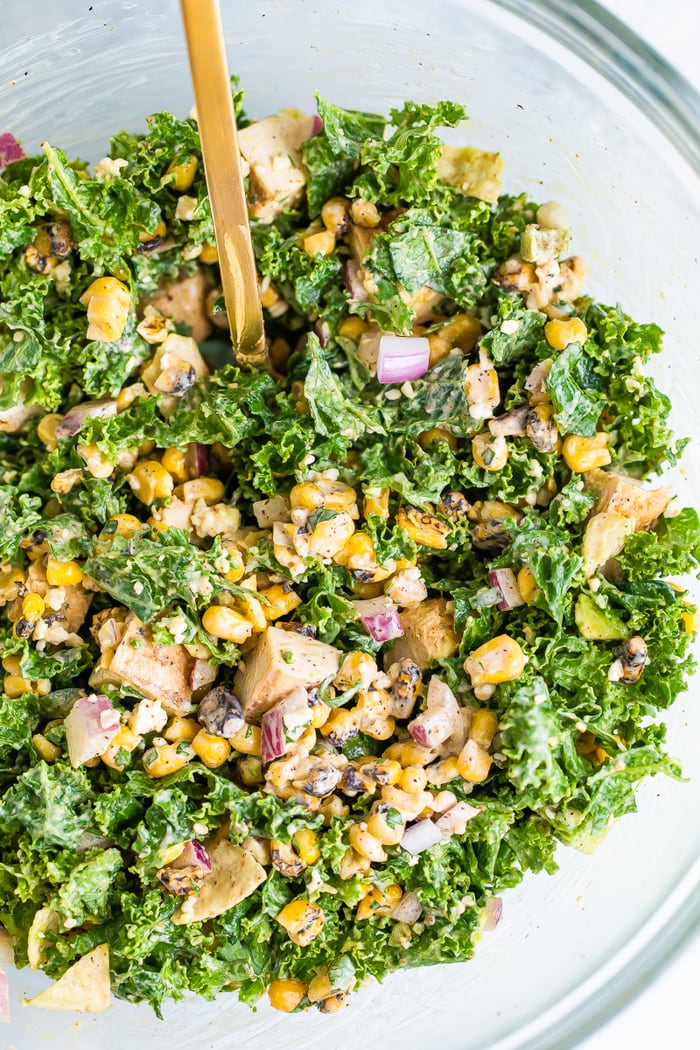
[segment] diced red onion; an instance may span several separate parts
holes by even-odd
[[[76,768],[86,762],[103,754],[120,729],[120,713],[114,709],[109,698],[101,694],[88,695],[77,699],[64,721],[66,740],[71,765]]]
[[[459,800],[442,813],[436,821],[437,826],[446,838],[456,835],[464,834],[466,824],[480,813],[481,809]]]
[[[211,684],[216,679],[216,671],[212,666],[210,662],[206,660],[196,659],[190,672],[189,680],[190,688],[194,692]]]
[[[80,404],[71,409],[57,425],[55,431],[56,437],[60,439],[74,436],[79,433],[87,419],[97,417],[111,418],[117,415],[117,401],[112,399],[106,399],[101,401],[87,402]]]
[[[525,603],[520,593],[514,572],[509,568],[502,568],[493,570],[489,572],[489,582],[500,591],[501,601],[497,604],[500,611],[507,611],[520,606]]]
[[[344,272],[344,279],[346,290],[354,301],[359,302],[367,302],[369,299],[369,293],[360,276],[361,264],[356,260],[350,259],[345,263]]]
[[[209,873],[212,869],[211,859],[209,853],[204,845],[196,839],[187,842],[182,851],[175,860],[171,862],[170,867],[179,868],[194,866],[198,866],[205,873]]]
[[[314,331],[318,338],[321,346],[323,349],[327,346],[330,335],[330,328],[327,321],[318,320],[314,326]]]
[[[426,710],[408,725],[409,732],[415,741],[421,746],[432,749],[437,747],[452,735],[455,730],[455,726],[449,712],[445,711],[438,707],[434,707]]]
[[[436,844],[443,841],[442,833],[435,823],[429,818],[425,818],[408,827],[404,833],[400,843],[401,847],[410,854],[417,855]]]
[[[552,359],[549,358],[538,363],[529,374],[524,383],[524,387],[529,393],[538,394],[544,392],[544,384],[552,365]]]
[[[264,765],[285,754],[287,750],[284,731],[283,716],[277,705],[263,714],[262,723],[261,758]]]
[[[381,643],[403,636],[404,632],[397,608],[389,597],[383,596],[377,598],[352,602],[361,621],[372,637],[374,641]]]
[[[10,1023],[9,995],[8,978],[4,970],[0,970],[0,1022],[5,1023]]]
[[[119,625],[115,619],[110,617],[101,624],[97,633],[99,644],[102,649],[107,648],[115,648],[118,644],[120,640],[123,624]]]
[[[424,337],[383,335],[380,340],[377,364],[377,378],[380,383],[388,384],[401,383],[419,378],[428,370],[430,358],[430,347],[428,339]]]
[[[311,117],[311,122],[310,139],[320,134],[324,127],[323,120],[317,113]]]
[[[408,891],[394,908],[391,913],[391,918],[395,921],[407,924],[413,924],[419,919],[422,913],[422,906],[419,899],[416,894]]]
[[[502,899],[499,897],[494,897],[487,902],[483,910],[482,917],[482,927],[483,931],[488,932],[494,930],[500,921],[502,914]]]
[[[16,161],[23,159],[26,155],[22,147],[16,138],[12,133],[7,132],[0,134],[0,169]]]
[[[193,442],[188,445],[185,461],[188,472],[193,479],[208,475],[209,469],[209,455],[207,446],[197,442]]]

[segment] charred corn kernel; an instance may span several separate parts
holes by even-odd
[[[139,241],[143,244],[147,244],[157,238],[164,238],[167,232],[167,227],[165,222],[161,219],[157,224],[153,230],[143,230],[139,232]]]
[[[326,256],[330,255],[334,251],[336,238],[334,233],[329,230],[325,229],[309,235],[303,238],[303,250],[312,258],[319,255]]]
[[[178,192],[184,192],[192,186],[198,167],[198,160],[196,156],[190,155],[185,156],[176,156],[170,162],[166,170],[166,178],[170,177],[170,185]]]
[[[611,454],[607,447],[608,433],[601,432],[592,437],[584,437],[572,434],[568,435],[564,440],[562,448],[562,454],[565,461],[570,470],[581,473],[605,466],[611,463]]]
[[[238,774],[244,785],[253,787],[263,782],[264,777],[263,774],[262,764],[259,758],[253,755],[247,755],[238,759],[237,766]]]
[[[460,775],[456,757],[451,756],[431,765],[426,772],[428,782],[432,785],[439,786],[449,783]]]
[[[325,502],[325,495],[319,486],[313,483],[308,482],[294,486],[290,492],[290,504],[292,509],[302,509],[313,511],[322,508]]]
[[[264,290],[261,292],[260,299],[261,306],[266,309],[269,309],[275,306],[280,300],[280,295],[275,286],[270,283],[267,287],[263,286]]]
[[[170,742],[192,742],[199,732],[201,727],[197,721],[193,718],[174,715],[169,720],[167,726],[162,734],[164,738]]]
[[[587,326],[580,318],[572,318],[568,320],[552,320],[546,323],[544,327],[545,339],[552,348],[559,350],[563,350],[572,343],[584,344],[588,336]]]
[[[176,483],[182,483],[188,480],[189,474],[186,459],[186,453],[182,450],[174,447],[170,447],[165,450],[160,461]]]
[[[419,766],[423,767],[429,764],[435,758],[435,752],[421,745],[408,741],[410,742],[398,743],[392,744],[384,753],[384,758],[400,763],[400,767]]]
[[[361,731],[375,740],[382,741],[390,739],[395,734],[396,724],[395,719],[390,716],[386,717],[378,715],[363,716],[361,718]]]
[[[448,537],[450,533],[450,526],[428,511],[412,507],[401,506],[397,514],[396,521],[397,526],[405,530],[409,538],[422,545],[434,549],[445,549],[448,545]]]
[[[342,321],[338,327],[338,334],[342,337],[350,339],[354,341],[358,341],[362,334],[368,330],[368,324],[358,316],[349,316]]]
[[[200,499],[204,500],[207,505],[213,505],[221,501],[225,492],[225,486],[218,478],[202,477],[186,481],[174,490],[174,495],[188,503],[193,503]]]
[[[308,986],[307,997],[311,1003],[322,1001],[332,994],[332,986],[327,968],[325,967],[318,971]]]
[[[127,409],[140,397],[146,397],[146,390],[142,383],[135,383],[121,389],[117,397],[117,412],[120,413]]]
[[[311,708],[312,720],[310,728],[314,729],[321,728],[328,720],[333,709],[327,704],[317,697],[310,699],[309,703]]]
[[[432,333],[428,336],[429,350],[429,366],[432,368],[449,354],[452,350],[452,346],[448,338],[443,337],[441,332]]]
[[[13,600],[17,597],[25,582],[26,577],[24,571],[18,567],[14,566],[10,566],[7,568],[0,570],[0,602],[5,602]]]
[[[348,834],[351,846],[361,856],[366,858],[372,863],[382,863],[387,859],[387,855],[381,843],[368,829],[367,825],[364,826],[360,823],[355,823],[350,826]]]
[[[103,763],[118,771],[124,770],[124,764],[119,762],[119,758],[118,754],[120,750],[131,752],[135,750],[141,742],[142,738],[136,734],[127,725],[122,725],[104,753],[100,756]]]
[[[39,594],[32,593],[25,596],[22,601],[21,608],[23,618],[32,624],[36,624],[43,615],[45,611],[45,603],[43,598]]]
[[[355,507],[357,498],[356,492],[354,488],[340,481],[328,481],[324,480],[318,484],[324,494],[324,506],[329,509],[339,511],[350,511]]]
[[[5,677],[3,685],[3,690],[6,696],[11,699],[15,699],[24,694],[33,692],[32,682],[20,675],[12,674]]]
[[[268,622],[265,616],[265,604],[255,597],[251,595],[236,599],[236,603],[242,614],[251,625],[253,632],[257,633],[261,633],[266,630]],[[241,586],[245,586],[246,582],[244,579]]]
[[[397,845],[403,836],[405,824],[403,815],[396,809],[384,802],[374,803],[371,813],[366,820],[366,833],[382,845]],[[350,840],[354,848],[365,856],[369,856],[366,845],[361,849],[351,835]],[[371,861],[377,858],[370,856]]]
[[[45,762],[54,762],[61,756],[61,748],[54,744],[41,734],[36,733],[32,737],[32,744],[39,755]]]
[[[227,740],[221,737],[212,735],[201,729],[192,741],[192,747],[199,758],[207,768],[214,769],[219,767],[227,761],[231,753],[231,746]]]
[[[480,708],[473,713],[468,736],[472,740],[482,748],[488,750],[498,729],[498,718],[494,711],[484,708]]]
[[[121,282],[113,277],[102,277],[92,282],[80,298],[81,304],[87,307],[88,328],[86,333],[89,340],[102,341],[116,341],[121,337],[126,326],[131,299],[129,289]]]
[[[42,417],[37,427],[37,435],[48,451],[55,451],[59,445],[56,436],[56,429],[58,425],[64,417],[60,414],[55,413],[51,413]]]
[[[348,880],[366,872],[370,869],[371,863],[368,858],[362,856],[351,847],[344,854],[339,867],[339,875],[342,880]]]
[[[341,690],[346,690],[361,682],[367,686],[369,685],[378,672],[376,661],[370,656],[363,652],[355,651],[345,655],[342,661],[338,672],[334,680],[334,685]]]
[[[492,759],[488,752],[473,740],[469,739],[464,746],[457,759],[457,767],[460,775],[470,783],[482,783],[487,777],[491,768]]]
[[[527,604],[533,601],[539,592],[535,578],[528,566],[523,566],[518,573],[517,578],[518,589],[523,600]]]
[[[323,206],[321,210],[321,218],[325,228],[338,236],[347,230],[349,226],[348,215],[349,203],[347,199],[340,197],[329,198]]]
[[[219,639],[240,644],[248,639],[253,631],[253,626],[249,620],[238,612],[225,606],[219,605],[212,605],[202,615],[202,625],[208,633]]]
[[[218,251],[216,245],[209,242],[203,242],[202,246],[202,250],[199,256],[199,261],[206,265],[210,265],[216,263],[218,260]]]
[[[469,352],[475,347],[482,332],[481,323],[475,318],[468,314],[457,314],[441,328],[439,333],[442,338],[449,341],[451,347],[456,347],[465,352]]]
[[[385,488],[381,489],[375,488],[370,488],[365,491],[363,503],[363,513],[366,520],[372,513],[386,520],[389,515],[389,510],[390,488]]]
[[[148,775],[154,778],[164,777],[184,767],[195,757],[195,753],[190,743],[182,742],[178,743],[172,743],[149,749],[143,756],[143,765]]]
[[[261,753],[261,728],[257,726],[246,724],[236,735],[228,739],[233,749],[241,754],[259,756]]]
[[[242,552],[230,541],[224,541],[223,546],[229,567],[224,574],[224,578],[232,582],[236,582],[242,579],[245,574],[245,562]]]
[[[356,914],[357,920],[366,920],[374,917],[387,916],[402,898],[403,894],[401,887],[396,884],[390,884],[383,893],[378,887],[369,888],[359,905]]]
[[[481,468],[492,472],[501,470],[507,462],[509,452],[506,438],[500,435],[496,436],[487,431],[477,435],[472,440],[472,454],[475,461]]]
[[[379,211],[374,203],[368,200],[361,198],[356,198],[352,203],[350,207],[350,215],[353,222],[357,225],[364,228],[374,228],[378,226],[381,220],[381,216]]]
[[[143,460],[138,463],[132,472],[126,475],[126,479],[137,499],[144,504],[149,505],[158,500],[166,499],[171,496],[174,486],[173,478],[161,463],[155,460]]]
[[[304,946],[308,945],[320,934],[324,924],[324,912],[319,906],[303,898],[298,898],[286,905],[276,917],[278,922],[284,927],[292,941],[297,945]]]
[[[470,675],[472,688],[487,685],[494,685],[517,679],[524,669],[527,659],[518,642],[507,634],[502,634],[485,643],[473,651],[464,663],[464,669]]]
[[[350,514],[342,510],[337,512],[335,517],[329,520],[318,521],[311,535],[308,549],[310,556],[322,559],[333,559],[343,548],[354,531],[355,526]]]
[[[441,443],[447,444],[449,448],[453,450],[457,448],[457,437],[445,428],[436,427],[438,428],[432,428],[421,433],[418,437],[418,442],[423,449],[428,449],[432,444]]]
[[[685,629],[688,634],[694,634],[700,630],[700,611],[685,610],[681,614]]]
[[[315,864],[320,857],[320,850],[318,846],[318,838],[315,831],[304,828],[299,830],[294,834],[293,839],[296,851],[304,863],[308,866]]]
[[[374,542],[366,532],[356,531],[348,540],[343,548],[334,558],[336,563],[345,566],[351,570],[370,570],[375,567],[377,563]]]
[[[470,365],[467,369],[464,385],[464,390],[469,406],[469,414],[472,419],[479,420],[491,418],[500,401],[500,392],[497,371],[492,367],[488,367],[488,362],[482,360],[482,363]]]
[[[133,515],[129,514],[119,514],[112,517],[110,520],[116,522],[116,529],[114,534],[128,538],[132,536],[143,527],[143,523]]]
[[[348,1004],[350,993],[346,991],[335,993],[324,999],[319,1002],[318,1007],[321,1012],[328,1014],[336,1012],[344,1006]]]
[[[404,770],[398,783],[400,788],[410,794],[419,792],[424,790],[427,784],[427,775],[424,768],[420,766],[408,766]]]
[[[51,587],[72,586],[79,584],[83,577],[83,572],[77,561],[67,561],[63,562],[49,557],[47,564],[46,571],[47,581]]]
[[[301,598],[286,584],[276,584],[260,592],[262,597],[266,599],[269,604],[261,603],[265,620],[271,622],[289,613],[301,604]]]
[[[51,491],[59,495],[70,493],[74,487],[81,482],[83,475],[83,471],[78,468],[72,468],[60,472],[54,476],[50,484]]]
[[[320,730],[322,736],[329,739],[334,746],[341,747],[359,733],[359,720],[355,711],[347,708],[340,708],[333,711],[328,719]]]
[[[79,444],[77,447],[77,452],[84,461],[86,470],[94,477],[100,479],[104,479],[110,477],[114,470],[114,466],[104,455],[96,445],[89,445]]]
[[[304,982],[293,979],[279,979],[272,982],[268,988],[268,995],[270,1003],[273,1008],[283,1012],[293,1012],[303,1000],[307,992],[307,986]]]
[[[21,659],[19,655],[13,654],[2,659],[2,667],[8,674],[15,675],[21,675]]]

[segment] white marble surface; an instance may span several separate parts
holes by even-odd
[[[697,1020],[698,983],[700,979],[700,932],[687,949],[665,970],[649,988],[612,1021],[581,1045],[579,1050],[661,1050],[675,1046],[689,1050],[700,1046],[700,1033]],[[694,0],[604,0],[605,6],[634,29],[643,38],[649,42],[700,91],[700,2]]]

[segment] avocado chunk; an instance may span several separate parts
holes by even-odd
[[[625,638],[629,632],[622,620],[609,611],[601,609],[589,595],[581,594],[576,602],[575,611],[575,621],[581,635],[588,640],[597,641],[606,641],[619,640]]]

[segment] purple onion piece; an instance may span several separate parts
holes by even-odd
[[[311,126],[310,133],[309,137],[312,138],[320,134],[324,127],[323,120],[318,114],[314,114],[311,119]]]
[[[327,346],[330,335],[330,328],[327,322],[319,320],[314,324],[314,331],[318,338],[321,346],[323,349]]]
[[[489,581],[493,587],[497,588],[502,598],[498,604],[499,611],[508,611],[512,609],[523,605],[524,601],[520,593],[514,571],[508,568],[502,568],[493,570],[489,572]]]
[[[279,707],[273,707],[263,715],[262,723],[261,757],[264,765],[285,754],[287,749],[285,739],[283,717]]]
[[[16,161],[23,159],[26,155],[22,147],[14,135],[9,132],[0,134],[0,169]]]
[[[197,866],[205,873],[209,873],[212,869],[211,859],[208,851],[204,845],[197,839],[192,839],[186,843],[183,850],[171,864],[170,867],[177,868],[181,868],[193,866]]]
[[[55,433],[58,440],[77,435],[89,418],[99,417],[110,418],[117,415],[117,401],[112,399],[106,399],[101,401],[87,402],[78,405],[71,409],[57,425]]]
[[[9,995],[9,988],[7,975],[4,970],[0,970],[0,1022],[5,1023],[10,1023]]]
[[[428,370],[430,361],[430,345],[427,338],[419,336],[402,336],[384,335],[380,338],[377,365],[377,378],[380,383],[387,384],[402,383],[420,378]]]
[[[357,260],[351,259],[345,263],[344,272],[344,281],[346,290],[352,299],[357,302],[367,302],[369,299],[369,294],[360,276],[360,264]]]
[[[502,916],[502,899],[499,897],[493,897],[487,902],[482,913],[482,928],[484,932],[489,932],[495,929],[499,922]]]
[[[207,446],[197,442],[193,442],[188,445],[185,461],[188,472],[192,479],[207,476],[209,471],[209,455]]]
[[[429,748],[432,746],[429,742],[427,728],[421,724],[412,723],[408,727],[409,732],[416,743],[424,747]]]
[[[377,598],[352,602],[361,621],[372,637],[374,641],[381,643],[403,636],[404,632],[398,610],[390,598],[382,596]]]
[[[413,855],[417,855],[443,841],[442,833],[435,823],[429,818],[425,818],[409,826],[404,833],[400,843],[401,847],[407,852]]]

